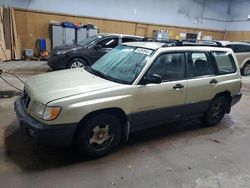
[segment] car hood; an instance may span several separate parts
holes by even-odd
[[[84,93],[89,92],[105,89],[113,87],[120,86],[121,84],[109,81],[96,76],[91,74],[83,69],[70,69],[68,70],[58,71],[50,73],[42,74],[34,77],[26,82],[25,87],[27,92],[33,101],[37,101],[46,104],[51,101],[61,98]]]

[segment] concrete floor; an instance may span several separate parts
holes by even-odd
[[[228,188],[241,188],[250,187],[250,115],[249,111],[250,107],[250,77],[243,77],[243,90],[244,95],[240,103],[232,109],[232,113],[224,118],[218,127],[202,128],[199,121],[182,122],[163,126],[157,128],[151,129],[132,135],[129,142],[121,146],[118,151],[104,158],[93,160],[89,160],[81,158],[73,151],[69,148],[51,148],[44,146],[34,144],[30,139],[22,135],[19,129],[17,120],[13,108],[13,103],[16,98],[6,99],[0,99],[0,187],[61,187],[92,187],[90,188],[98,187],[102,188],[107,187],[129,187],[156,188],[160,187],[165,188],[179,187],[188,188],[215,188],[219,187]],[[20,62],[14,62],[0,63],[0,69],[10,70],[20,76],[24,80],[36,74],[50,71],[45,62]],[[6,90],[11,89],[4,83],[0,79],[0,90]],[[11,82],[22,88],[23,86],[9,76],[5,76]]]

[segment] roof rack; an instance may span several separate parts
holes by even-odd
[[[179,41],[176,46],[204,46],[219,47],[223,47],[221,43],[217,41],[213,41],[199,40],[195,41],[197,42],[193,42],[182,40],[184,41]]]
[[[170,39],[154,38],[144,38],[143,41],[151,42],[155,42],[164,43],[163,47],[165,47],[178,46],[182,44],[180,40]]]
[[[213,40],[197,40],[196,43],[198,44],[205,45],[209,45],[221,47],[223,46],[221,43],[221,42]]]
[[[216,41],[200,40],[195,41],[197,42],[193,42],[185,40],[176,40],[172,39],[168,40],[164,39],[150,38],[144,38],[143,41],[154,42],[166,43],[161,47],[165,47],[180,46],[204,46],[219,47],[223,47],[223,46],[220,42]]]

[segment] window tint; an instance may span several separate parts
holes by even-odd
[[[106,38],[98,42],[97,44],[102,46],[102,48],[113,48],[117,46],[118,44],[118,37],[114,37],[116,38]]]
[[[228,45],[227,47],[231,48],[235,53],[239,53],[250,52],[250,45]]]
[[[184,53],[172,53],[170,54],[163,54],[157,58],[157,59],[153,64],[148,73],[148,75],[158,74],[162,76],[162,80],[164,81],[171,80],[176,80],[181,79],[185,77],[185,57]]]
[[[214,70],[213,64],[209,61],[209,58],[207,54],[203,52],[200,53],[196,52],[189,52],[187,53],[188,61],[188,67],[187,65],[188,71],[187,70],[188,74],[189,77],[193,77],[202,76],[211,75],[215,73]]]
[[[137,39],[135,38],[122,38],[122,43],[131,42],[137,41]]]
[[[218,70],[219,74],[227,74],[236,72],[236,68],[234,60],[231,54],[227,52],[214,52],[212,53],[215,58],[217,66],[218,66]]]

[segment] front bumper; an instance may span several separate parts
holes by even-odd
[[[62,55],[55,55],[51,56],[48,60],[48,64],[51,68],[55,70],[66,69],[67,67],[67,63],[66,58],[64,54],[60,54]]]
[[[77,128],[77,124],[55,125],[45,125],[36,120],[27,114],[24,108],[23,103],[21,97],[19,97],[15,102],[14,106],[18,118],[20,122],[20,126],[22,131],[36,140],[36,142],[43,144],[46,144],[54,146],[70,146],[72,143],[76,128]]]

